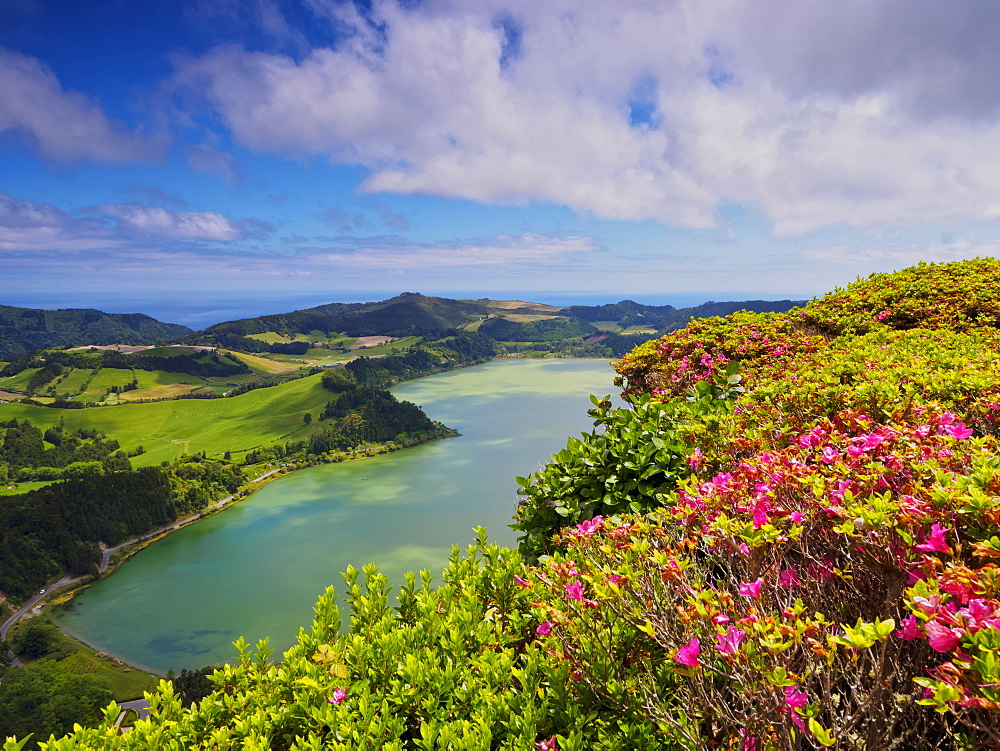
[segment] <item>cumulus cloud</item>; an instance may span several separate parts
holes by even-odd
[[[598,250],[598,246],[591,237],[544,235],[530,233],[518,236],[500,235],[481,241],[446,244],[425,244],[385,241],[355,248],[330,250],[307,253],[303,259],[304,264],[309,265],[375,269],[394,271],[435,267],[512,266],[550,265],[564,262],[573,256]]]
[[[63,89],[53,72],[35,58],[0,48],[0,132],[10,131],[22,139],[42,157],[57,160],[74,160],[105,162],[148,161],[157,157],[158,149],[153,142],[129,130],[122,124],[106,116],[98,104],[78,92]]]
[[[362,14],[354,5],[306,5],[339,34],[339,42],[290,55],[225,46],[179,61],[175,82],[202,95],[242,145],[254,150],[298,157],[319,154],[369,169],[366,191],[428,194],[494,203],[554,202],[603,219],[653,219],[680,227],[712,227],[720,202],[759,204],[780,234],[796,234],[837,223],[867,224],[1000,217],[999,89],[992,74],[1000,65],[1000,7],[988,0],[946,5],[928,0],[779,0],[764,4],[741,0],[581,2],[577,0],[445,0],[416,4],[384,0]]]
[[[240,238],[242,234],[238,226],[220,214],[213,212],[187,212],[167,210],[161,207],[130,204],[110,204],[91,208],[88,212],[117,218],[121,226],[134,232],[170,238],[211,240],[223,242],[232,241]]]

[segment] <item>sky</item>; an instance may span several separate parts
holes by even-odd
[[[875,272],[999,253],[1000,218],[1000,4],[991,0],[512,0],[3,0],[0,4],[0,304],[139,306],[164,296],[204,302],[234,298],[336,300],[377,299],[405,291],[461,296],[618,300],[808,298]]]

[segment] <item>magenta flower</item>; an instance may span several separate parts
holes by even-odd
[[[738,551],[743,555],[749,556],[751,553],[749,546],[745,542],[741,542],[737,547]]]
[[[583,587],[579,580],[575,579],[564,587],[568,598],[582,602],[584,601],[583,592]]]
[[[613,585],[618,585],[621,579],[621,576],[617,574],[611,574],[608,578],[609,583]]]
[[[551,632],[554,624],[549,621],[542,621],[536,629],[536,635],[543,637],[548,636]]]
[[[517,584],[522,587],[528,587],[530,586],[529,582],[523,579],[519,576],[515,574],[514,579]]]
[[[328,699],[328,702],[336,705],[340,705],[343,701],[347,694],[347,688],[336,688],[332,694],[332,698]]]
[[[967,427],[964,422],[957,423],[943,426],[942,430],[947,435],[953,438],[961,440],[970,438],[973,434],[972,429]]]
[[[801,512],[796,511],[789,515],[789,518],[793,523],[798,524],[802,523],[804,516]]]
[[[801,585],[801,581],[793,568],[783,569],[779,574],[779,584],[784,588],[793,589]]]
[[[747,632],[735,626],[729,626],[725,635],[721,634],[717,635],[716,649],[721,653],[728,654],[732,654],[738,651],[741,643],[746,636]]]
[[[554,736],[547,740],[538,742],[536,742],[535,746],[542,751],[558,751],[558,745],[556,737]]]
[[[786,705],[791,709],[799,709],[806,706],[808,702],[808,697],[806,693],[798,690],[797,686],[785,686],[784,691]]]
[[[932,552],[940,552],[948,554],[952,553],[951,549],[945,541],[945,536],[946,528],[939,524],[933,524],[929,538],[923,543],[915,546],[916,549]]]
[[[957,419],[956,415],[955,415],[949,411],[945,411],[939,418],[939,425],[943,427],[946,426],[952,425]]]
[[[897,637],[908,641],[920,638],[922,635],[916,616],[912,614],[901,622],[902,629],[896,632]]]
[[[577,526],[578,533],[582,536],[589,536],[599,529],[603,522],[603,517],[599,515],[590,520],[582,522]]]
[[[836,459],[838,454],[836,450],[829,446],[827,446],[822,450],[821,457],[822,461],[827,464],[833,463]]]
[[[763,578],[759,577],[753,582],[745,582],[741,583],[738,591],[740,595],[755,598],[760,598],[761,590],[763,583]]]
[[[700,640],[697,638],[692,638],[687,645],[680,647],[672,658],[679,663],[691,667],[698,667],[700,663],[699,661],[700,649]]]
[[[938,652],[948,652],[954,650],[960,642],[960,638],[963,633],[961,629],[955,628],[948,628],[944,626],[936,620],[931,620],[924,627],[928,642],[932,649]]]

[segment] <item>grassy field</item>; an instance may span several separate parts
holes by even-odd
[[[44,487],[56,481],[38,481],[36,482],[22,482],[12,487],[5,484],[0,484],[0,496],[9,495],[16,495],[24,493]]]
[[[277,374],[288,373],[301,368],[303,363],[284,363],[269,358],[258,355],[243,353],[239,353],[226,350],[226,354],[245,363],[249,367],[257,373],[272,374]]]
[[[422,337],[412,336],[400,339],[396,341],[361,349],[353,350],[353,356],[381,356],[407,350],[418,344],[422,341]]]
[[[93,369],[87,368],[72,368],[68,374],[57,383],[53,390],[56,395],[65,396],[76,394],[83,386],[93,373]]]
[[[657,329],[647,326],[635,325],[637,326],[632,326],[625,329],[620,333],[624,334],[656,334]]]
[[[621,328],[616,321],[591,321],[590,324],[601,331],[616,332]]]
[[[27,383],[34,374],[38,372],[41,368],[28,368],[13,376],[4,379],[0,379],[0,389],[4,389],[14,391],[24,391]]]
[[[560,317],[555,315],[535,314],[518,314],[507,314],[500,316],[505,319],[514,322],[521,323],[525,323],[537,321],[554,319]]]
[[[315,415],[332,397],[320,384],[320,375],[314,375],[270,388],[257,389],[236,397],[214,400],[184,400],[83,409],[57,410],[16,403],[0,403],[0,420],[27,419],[43,430],[59,423],[60,415],[64,415],[66,430],[93,429],[118,440],[126,451],[142,445],[147,452],[131,460],[135,466],[158,464],[163,461],[173,461],[183,454],[205,452],[210,455],[219,455],[228,450],[238,453],[271,443],[304,439],[311,429],[303,424],[302,417],[307,410]]]
[[[282,343],[286,343],[290,340],[287,337],[275,332],[264,332],[266,333],[252,334],[248,334],[246,338],[249,338],[264,342],[268,344]]]

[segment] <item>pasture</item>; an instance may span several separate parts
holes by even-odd
[[[118,440],[126,452],[143,445],[145,453],[131,459],[134,466],[152,465],[175,460],[185,453],[205,453],[219,456],[228,450],[236,454],[268,444],[305,439],[311,429],[303,423],[303,414],[308,411],[316,415],[333,396],[320,385],[320,375],[314,375],[272,387],[259,389],[231,398],[207,400],[192,399],[80,409],[59,410],[16,403],[0,403],[0,421],[27,419],[42,429],[58,424],[62,414],[66,430],[91,429]]]

